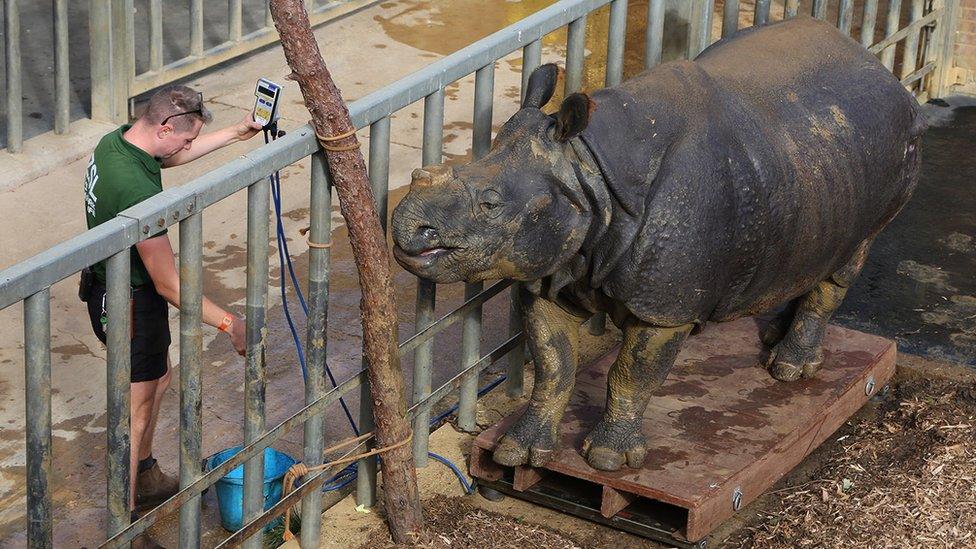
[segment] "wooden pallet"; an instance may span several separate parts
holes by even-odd
[[[644,416],[643,431],[648,440],[648,456],[642,468],[607,473],[590,468],[578,453],[583,439],[599,419],[605,404],[607,372],[615,357],[616,350],[582,369],[560,428],[560,450],[545,468],[503,467],[491,461],[491,453],[509,426],[522,414],[520,410],[483,432],[474,442],[470,472],[485,483],[537,502],[580,499],[575,496],[541,497],[564,485],[581,487],[576,493],[598,494],[590,508],[580,501],[550,505],[592,519],[595,511],[609,524],[644,516],[658,522],[651,530],[666,532],[678,541],[696,542],[757,497],[798,464],[888,382],[895,370],[896,346],[891,340],[838,327],[830,327],[825,341],[825,362],[816,378],[789,383],[775,381],[759,364],[764,352],[758,338],[758,323],[752,319],[710,325],[686,343],[667,382],[654,394]],[[655,512],[665,518],[653,519]]]

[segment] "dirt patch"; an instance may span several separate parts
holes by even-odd
[[[973,547],[976,542],[976,400],[976,383],[921,379],[902,382],[874,416],[856,421],[837,437],[808,481],[771,492],[771,498],[752,513],[752,520],[732,535],[723,546],[759,548],[831,547]]]

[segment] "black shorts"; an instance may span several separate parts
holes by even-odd
[[[168,319],[168,303],[156,292],[152,284],[133,288],[130,313],[131,340],[130,344],[131,360],[131,383],[157,380],[165,375],[167,371],[168,348],[171,342],[171,337]],[[102,343],[106,343],[105,327],[101,321],[104,308],[105,287],[96,281],[91,298],[87,303],[90,320],[94,333]]]

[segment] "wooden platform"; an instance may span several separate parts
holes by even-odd
[[[571,401],[561,425],[561,448],[552,462],[540,470],[528,467],[507,468],[493,463],[490,455],[500,437],[521,414],[521,410],[483,432],[474,443],[470,472],[490,486],[591,519],[596,510],[610,524],[649,517],[660,523],[653,527],[678,539],[695,543],[741,508],[754,500],[825,440],[873,395],[887,384],[895,369],[896,348],[892,340],[831,326],[825,342],[825,364],[815,379],[786,383],[775,381],[759,364],[763,354],[755,319],[742,319],[734,322],[712,325],[689,339],[666,383],[653,395],[644,417],[643,431],[648,440],[648,456],[640,471],[626,468],[609,474],[589,467],[578,453],[584,437],[601,416],[606,396],[606,374],[616,354],[616,350],[581,370]],[[583,500],[592,495],[589,509]]]

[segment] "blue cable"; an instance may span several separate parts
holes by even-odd
[[[474,489],[470,483],[467,480],[465,476],[453,462],[439,455],[432,452],[428,452],[428,455],[432,458],[442,463],[450,468],[458,478],[467,495],[474,493]]]

